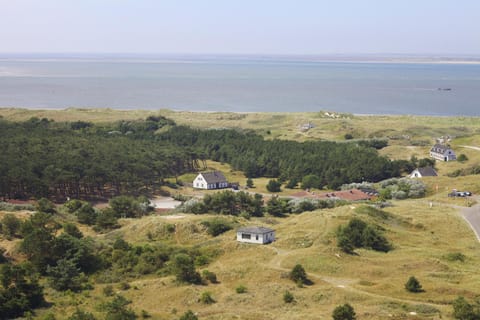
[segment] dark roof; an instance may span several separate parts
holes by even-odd
[[[440,144],[436,144],[431,148],[431,152],[439,153],[444,154],[446,151],[452,149],[449,146]]]
[[[212,183],[227,182],[227,180],[221,171],[213,171],[211,172],[205,172],[201,173],[201,174],[207,183]]]
[[[274,230],[269,228],[263,227],[254,226],[252,227],[243,227],[238,229],[237,232],[249,233],[258,234],[263,234],[267,233],[274,232]]]
[[[422,167],[424,168],[419,168],[417,169],[421,176],[437,176],[437,172],[432,168],[434,167]]]

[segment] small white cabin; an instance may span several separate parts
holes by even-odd
[[[272,229],[264,227],[242,227],[237,230],[237,241],[242,242],[248,243],[265,244],[275,241],[275,231]]]
[[[211,190],[209,189],[218,189],[227,188],[229,185],[227,180],[221,171],[214,171],[208,172],[199,173],[192,183],[194,188]]]

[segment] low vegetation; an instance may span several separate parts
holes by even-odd
[[[337,240],[337,244],[345,253],[353,253],[355,248],[365,248],[385,252],[391,251],[392,246],[383,235],[379,227],[371,224],[369,224],[358,218],[352,218],[347,225],[339,227],[336,233]]]

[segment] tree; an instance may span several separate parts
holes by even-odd
[[[246,186],[249,188],[253,188],[254,186],[253,180],[250,178],[249,177],[246,181]]]
[[[10,239],[16,235],[20,228],[21,224],[21,220],[16,217],[15,215],[11,214],[6,214],[1,221],[0,227],[2,232],[8,240],[9,239]]]
[[[84,277],[80,272],[80,270],[76,265],[74,261],[65,259],[57,260],[56,266],[52,267],[47,265],[47,272],[49,283],[51,287],[58,291],[64,291],[68,290],[77,291],[81,289],[82,282],[84,281]]]
[[[132,302],[120,295],[116,295],[111,302],[105,303],[102,308],[107,312],[105,320],[133,320],[137,318],[137,317],[133,310],[127,306]]]
[[[321,184],[321,180],[319,176],[313,174],[309,174],[309,175],[304,176],[302,180],[301,188],[304,189],[316,188],[319,189],[322,187]]]
[[[84,203],[77,209],[74,212],[77,217],[78,221],[79,222],[83,224],[92,225],[95,223],[97,217],[97,213],[90,203]]]
[[[198,317],[190,310],[189,310],[183,314],[179,319],[180,320],[198,320]]]
[[[281,215],[282,217],[285,212],[288,212],[286,205],[283,200],[278,198],[279,197],[275,195],[270,198],[270,199],[267,203],[266,209],[267,213],[271,214],[271,215],[280,217]]]
[[[410,292],[415,293],[422,292],[424,291],[419,281],[413,276],[411,276],[408,280],[405,285],[405,289]]]
[[[304,269],[300,264],[296,264],[289,274],[289,278],[300,286],[308,283],[308,280],[307,275]]]
[[[199,273],[195,269],[194,262],[192,258],[188,255],[183,253],[179,253],[173,257],[173,271],[176,277],[177,281],[190,283],[197,284],[201,283],[201,278]]]
[[[109,204],[114,213],[116,217],[120,217],[125,218],[130,217],[134,217],[138,215],[140,210],[139,205],[134,197],[128,196],[120,196],[112,198],[109,202]]]
[[[83,234],[82,233],[75,224],[71,223],[65,223],[63,227],[65,233],[75,238],[79,239],[83,238]]]
[[[356,318],[356,314],[353,307],[349,304],[347,303],[343,305],[341,305],[336,307],[333,312],[332,315],[333,320],[355,320]]]
[[[40,212],[53,214],[54,213],[56,212],[55,205],[49,200],[45,198],[42,198],[38,200],[36,206],[36,210]]]
[[[0,319],[12,319],[22,316],[25,311],[31,310],[40,306],[44,303],[43,288],[39,285],[37,277],[32,271],[32,268],[27,264],[14,265],[6,263],[0,266]]]
[[[273,180],[269,180],[266,186],[267,190],[270,192],[280,192],[281,190],[281,183],[275,179],[271,179]]]

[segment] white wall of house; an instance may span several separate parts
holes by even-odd
[[[430,152],[430,156],[435,159],[441,161],[452,161],[456,160],[456,156],[454,152],[450,149],[449,149],[443,153]]]
[[[418,169],[416,169],[411,173],[410,178],[414,178],[418,177],[418,178],[422,177],[422,176]]]
[[[202,174],[198,174],[196,178],[195,178],[193,182],[193,186],[194,188],[205,189],[209,189],[207,183],[203,177]]]
[[[272,242],[275,240],[275,232],[271,232],[262,234],[254,233],[242,232],[238,231],[237,234],[237,241],[242,242],[249,243],[264,244]]]

